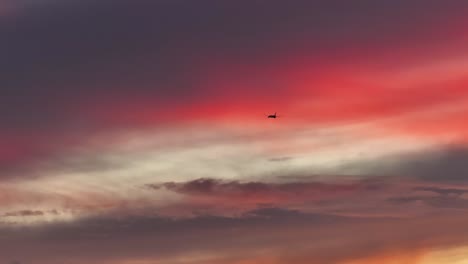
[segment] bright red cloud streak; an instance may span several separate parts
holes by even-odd
[[[442,67],[441,72],[429,72],[410,77],[411,83],[398,80],[415,69],[457,58],[464,53],[468,40],[463,33],[467,23],[462,11],[448,12],[444,8],[444,13],[432,20],[421,17],[409,28],[390,27],[389,39],[376,39],[372,36],[341,35],[336,31],[337,36],[318,41],[304,32],[291,33],[287,41],[280,39],[273,41],[260,56],[232,48],[224,52],[201,49],[192,54],[184,49],[189,58],[183,60],[185,70],[175,77],[185,80],[178,87],[139,80],[131,87],[120,89],[87,89],[79,96],[65,95],[66,102],[59,103],[56,112],[64,112],[64,117],[51,125],[45,125],[41,136],[22,127],[11,127],[12,133],[0,133],[2,148],[0,152],[0,163],[26,163],[39,155],[58,152],[75,144],[84,142],[95,133],[110,134],[128,129],[142,130],[150,128],[195,122],[229,123],[242,127],[260,125],[265,114],[278,111],[283,117],[281,123],[295,123],[316,125],[345,124],[377,120],[430,110],[443,105],[458,103],[468,99],[468,75],[461,65],[457,77]],[[396,133],[435,137],[442,135],[457,133],[463,138],[463,119],[450,116],[437,116],[437,125],[416,120],[403,121],[391,129]],[[175,47],[183,48],[186,43],[179,43]],[[152,71],[150,64],[145,71]],[[406,20],[408,14],[403,13]]]
[[[435,107],[468,99],[468,89],[465,88],[468,83],[468,74],[455,79],[448,77],[434,80],[429,76],[422,76],[408,84],[399,84],[392,79],[393,75],[388,75],[387,79],[367,80],[362,71],[367,69],[343,69],[325,68],[318,71],[302,65],[296,70],[288,69],[282,73],[282,66],[279,62],[278,70],[265,70],[260,67],[248,70],[257,74],[251,74],[242,79],[242,75],[231,69],[225,69],[229,74],[217,79],[204,81],[193,90],[195,99],[159,99],[157,94],[146,94],[123,97],[110,94],[105,101],[88,102],[77,109],[77,115],[86,114],[97,126],[124,127],[148,127],[188,121],[224,121],[228,119],[238,122],[257,122],[266,112],[280,112],[286,117],[281,122],[304,122],[317,124],[326,123],[346,123],[373,120],[430,110]],[[268,77],[261,77],[258,85],[252,80],[253,75],[272,76],[271,81],[263,81]],[[380,73],[367,68],[369,77]],[[205,96],[198,97],[196,93],[201,93]]]
[[[128,129],[142,129],[194,122],[227,122],[244,126],[259,126],[267,113],[277,112],[283,117],[277,122],[320,125],[337,124],[346,124],[404,116],[410,114],[433,110],[437,107],[460,103],[468,100],[468,74],[459,76],[438,76],[435,80],[429,75],[419,75],[409,83],[402,83],[392,79],[392,74],[383,75],[378,71],[368,68],[336,67],[317,67],[313,62],[309,67],[304,61],[286,64],[287,68],[279,61],[274,67],[270,65],[264,70],[260,65],[241,70],[219,67],[217,71],[225,72],[217,77],[199,76],[200,82],[193,87],[194,98],[184,96],[180,100],[175,96],[160,99],[157,92],[140,93],[132,95],[118,92],[104,95],[95,95],[92,99],[78,100],[72,104],[72,111],[65,122],[80,122],[81,130],[60,130],[47,132],[47,136],[30,136],[26,133],[27,140],[17,140],[18,136],[2,136],[5,142],[0,159],[5,162],[27,160],[36,153],[49,152],[55,149],[50,146],[55,144],[59,146],[71,136],[76,138],[89,136],[92,131],[106,134]],[[418,135],[421,130],[418,126],[433,132],[432,136],[454,133],[460,133],[464,125],[464,120],[442,115],[438,117],[437,127],[417,120],[411,120],[406,125],[403,118],[393,133],[400,133]],[[372,79],[366,76],[385,76]],[[402,130],[398,127],[415,128]],[[75,138],[74,142],[83,141]]]

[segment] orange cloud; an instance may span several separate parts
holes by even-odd
[[[361,258],[353,260],[340,262],[339,264],[373,264],[377,263],[386,264],[424,264],[424,257],[431,251],[420,248],[414,249],[409,249],[397,251],[377,253],[376,255],[369,257]]]

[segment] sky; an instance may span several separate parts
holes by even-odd
[[[365,0],[340,1],[336,0],[196,0],[0,0],[0,264],[414,264],[468,264],[468,136],[466,120],[468,113],[468,1],[402,0],[385,1]],[[277,111],[278,119],[266,118]]]

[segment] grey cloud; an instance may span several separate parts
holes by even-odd
[[[468,180],[468,168],[466,165],[468,161],[468,149],[461,147],[455,147],[433,153],[423,154],[407,161],[402,163],[400,170],[404,173],[417,176],[428,180],[452,182],[453,181],[462,181],[464,182]]]
[[[359,182],[346,183],[309,181],[280,183],[227,181],[207,178],[202,178],[191,181],[179,183],[173,182],[169,182],[161,184],[147,184],[147,188],[158,189],[163,188],[183,194],[196,195],[240,195],[263,194],[276,194],[287,193],[295,195],[308,195],[324,193],[339,193],[352,192],[361,189],[368,189],[369,187],[365,183]]]
[[[271,208],[252,212],[240,218],[234,218],[211,216],[201,216],[192,218],[178,219],[159,217],[128,217],[110,216],[91,218],[69,223],[58,223],[37,227],[26,227],[21,229],[3,228],[0,232],[0,244],[5,253],[0,256],[0,261],[15,258],[36,263],[61,263],[65,260],[72,259],[78,263],[95,263],[106,260],[122,260],[142,257],[161,258],[170,258],[183,252],[222,250],[224,248],[253,246],[258,242],[266,243],[268,239],[264,232],[274,230],[284,224],[305,227],[311,224],[325,226],[335,223],[349,221],[344,217],[333,217],[325,215],[315,215],[289,211],[285,209]],[[247,233],[251,231],[255,232],[259,237]],[[54,248],[54,254],[50,254],[49,248]],[[329,222],[328,219],[334,219],[336,222]],[[138,243],[137,247],[129,246]],[[24,250],[29,251],[25,256]]]
[[[458,196],[463,194],[468,193],[468,190],[464,189],[447,188],[431,187],[417,187],[412,190],[419,191],[427,191],[437,193],[441,195],[456,195]]]
[[[345,221],[348,222],[358,222],[358,220],[351,217],[347,217],[335,215],[328,214],[320,214],[304,213],[298,210],[291,210],[279,208],[269,207],[261,208],[244,213],[244,217],[265,218],[270,221],[281,221],[296,220],[301,219],[301,221],[305,221],[310,224],[323,225],[327,225],[334,224]]]
[[[449,183],[465,183],[468,179],[468,168],[466,165],[468,161],[468,149],[463,146],[454,146],[452,145],[432,150],[428,150],[423,152],[400,154],[396,156],[390,156],[362,162],[345,164],[337,171],[345,173],[353,172],[364,176],[379,175],[394,177],[402,176],[430,182]],[[439,192],[450,192],[450,190],[436,189],[432,189],[432,191]]]
[[[249,182],[231,181],[212,179],[207,178],[184,182],[171,182],[159,184],[147,184],[145,187],[156,192],[163,190],[167,190],[182,195],[182,199],[171,205],[167,205],[160,210],[166,213],[177,212],[184,215],[193,213],[202,212],[220,215],[236,215],[258,207],[268,206],[272,207],[289,208],[301,208],[305,210],[313,208],[319,212],[324,212],[330,208],[330,203],[336,206],[341,205],[347,207],[346,203],[343,205],[343,198],[347,201],[350,199],[363,200],[362,196],[371,197],[377,195],[382,189],[360,181],[355,181],[343,183],[337,182],[304,181],[286,182],[281,183],[275,182]],[[363,201],[367,207],[369,202]]]
[[[407,197],[402,197],[392,198],[388,199],[389,201],[394,203],[401,204],[418,201],[420,201],[426,198],[427,197],[417,196],[405,196]]]
[[[293,157],[275,157],[277,158],[272,158],[268,159],[269,161],[274,162],[283,162],[293,159]]]
[[[466,243],[466,233],[462,227],[466,224],[466,215],[439,216],[429,219],[407,219],[403,220],[355,218],[308,214],[277,208],[265,208],[254,211],[243,217],[224,217],[206,216],[184,219],[176,219],[157,217],[121,217],[114,215],[84,219],[68,223],[58,223],[36,227],[27,227],[19,229],[5,228],[0,229],[0,245],[3,252],[0,256],[0,261],[9,261],[19,259],[26,263],[49,264],[68,263],[96,263],[137,260],[141,259],[162,260],[166,263],[176,262],[177,257],[182,255],[187,257],[201,252],[220,259],[237,257],[241,260],[255,259],[258,253],[265,250],[276,252],[270,256],[278,261],[292,261],[296,259],[296,263],[309,263],[313,261],[330,264],[378,253],[379,249],[417,249],[420,243],[436,247],[449,247]],[[207,263],[195,258],[190,263]],[[368,248],[370,244],[377,246]]]
[[[8,212],[4,214],[3,213],[3,217],[15,217],[19,216],[23,217],[32,216],[43,216],[45,213],[43,211],[35,210],[20,210],[22,211]]]
[[[420,244],[443,248],[453,246],[466,245],[468,234],[463,230],[468,216],[461,210],[448,211],[444,209],[460,209],[467,203],[453,195],[435,192],[430,197],[416,196],[421,191],[445,189],[433,183],[424,186],[424,181],[407,184],[399,182],[399,178],[371,179],[358,180],[354,185],[361,186],[353,196],[333,200],[339,207],[327,208],[328,204],[314,204],[315,214],[274,204],[255,208],[234,216],[225,216],[207,213],[189,217],[168,217],[155,215],[156,208],[148,207],[142,214],[132,215],[118,208],[112,213],[62,223],[56,222],[44,225],[17,228],[5,226],[0,229],[0,247],[6,254],[0,256],[0,262],[18,258],[26,263],[33,262],[38,264],[85,263],[93,264],[127,260],[156,259],[175,264],[178,256],[189,256],[202,252],[220,259],[235,258],[242,260],[256,259],[258,251],[268,250],[278,262],[310,263],[312,259],[319,263],[334,264],[386,250],[418,249]],[[247,183],[209,179],[200,179],[192,182],[148,185],[148,189],[156,191],[165,188],[191,195],[220,195],[232,190],[235,194],[244,191],[254,193],[275,190],[306,194],[314,189],[332,193],[339,190],[334,184],[299,182],[292,184],[277,184],[257,182]],[[399,209],[411,201],[422,201],[434,208],[429,213],[419,216],[401,218],[387,217],[365,217],[367,211],[373,207],[384,207],[387,214],[392,215],[392,208],[388,208],[386,202],[396,204]],[[352,216],[345,216],[322,209],[348,209]],[[189,198],[185,202],[189,210],[195,208]],[[211,263],[206,260],[198,260],[194,258],[192,263]],[[395,198],[385,200],[391,195]],[[27,249],[28,255],[23,254]]]
[[[450,208],[455,209],[468,209],[468,200],[457,197],[443,196],[435,196],[431,197],[425,196],[402,196],[404,197],[390,198],[389,201],[398,204],[403,204],[420,201],[426,204],[437,208],[450,209]]]

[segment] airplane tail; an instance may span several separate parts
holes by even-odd
[[[273,114],[269,113],[271,114],[266,114],[264,113],[265,116],[270,117],[279,117],[277,114],[277,112],[273,112],[275,113]]]

